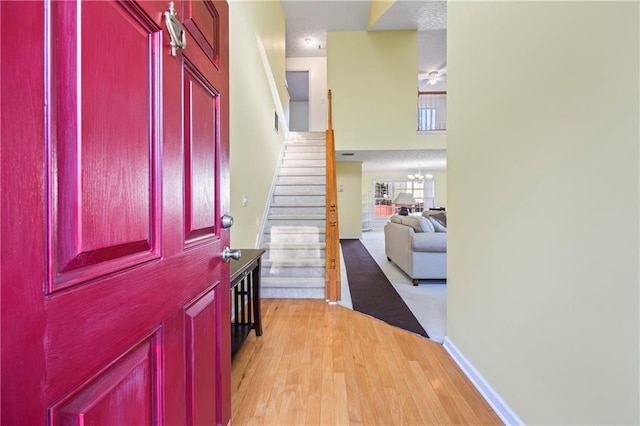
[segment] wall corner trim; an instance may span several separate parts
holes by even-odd
[[[487,402],[506,425],[525,425],[491,386],[447,336],[445,335],[443,345],[445,349]]]

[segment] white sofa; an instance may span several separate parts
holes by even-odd
[[[412,279],[414,285],[418,285],[420,279],[446,279],[446,253],[447,249],[446,214],[439,212],[423,212],[423,215],[398,216],[392,216],[384,228],[385,240],[385,252],[388,260],[392,261]],[[437,220],[435,215],[441,216]]]

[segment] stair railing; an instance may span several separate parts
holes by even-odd
[[[418,131],[442,131],[446,130],[446,107],[447,91],[418,91]]]
[[[326,131],[326,224],[325,287],[325,291],[326,299],[330,302],[335,302],[341,299],[339,241],[336,168],[334,134],[332,123],[332,94],[330,89],[328,92],[328,127]]]

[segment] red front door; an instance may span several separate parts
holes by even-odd
[[[228,208],[228,14],[226,2],[187,0],[174,2],[177,18],[186,29],[186,48],[173,55],[164,14],[170,1],[111,2],[103,1],[1,1],[0,6],[1,56],[1,252],[1,419],[3,425],[137,425],[228,424],[230,417],[229,269],[220,256],[229,239],[228,229],[222,229],[221,218]]]

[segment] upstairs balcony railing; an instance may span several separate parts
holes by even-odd
[[[446,91],[418,91],[418,131],[442,131],[446,130]]]

